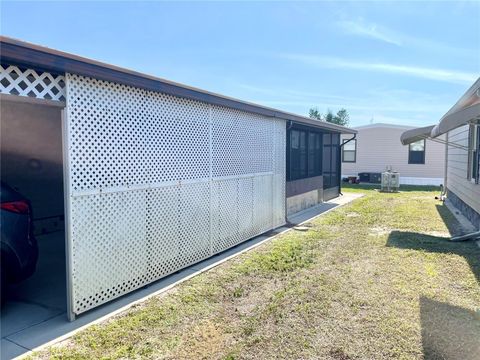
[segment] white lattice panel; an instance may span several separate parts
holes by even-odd
[[[270,172],[274,170],[272,161],[273,147],[272,137],[274,132],[275,122],[268,118],[263,117],[233,109],[215,106],[212,111],[213,133],[213,176],[218,177],[247,174],[255,173]]]
[[[0,93],[44,99],[51,100],[65,101],[65,77],[61,75],[54,75],[47,72],[40,72],[30,69],[26,69],[11,65],[0,65]]]
[[[70,137],[73,145],[70,160],[72,168],[72,190],[76,192],[114,189],[132,186],[142,186],[180,180],[208,178],[209,174],[209,112],[208,105],[167,95],[68,74],[68,101],[69,117],[79,120],[71,123]]]
[[[147,263],[147,252],[137,250],[146,248],[147,243],[145,222],[146,216],[146,196],[144,191],[129,191],[89,196],[80,196],[72,198],[72,224],[73,252],[73,269],[74,297],[76,301],[76,309],[79,313],[107,300],[115,295],[125,293],[138,287],[144,283],[142,276],[146,273]]]
[[[274,221],[273,206],[273,175],[265,175],[250,177],[216,181],[214,182],[213,203],[214,214],[212,219],[213,225],[213,233],[212,244],[213,252],[217,253],[236,245],[246,240],[269,230],[283,223],[284,218],[277,222]]]
[[[238,231],[237,232],[238,226],[238,190],[237,192],[238,183],[238,179],[232,179],[228,180],[218,181],[212,184],[212,190],[213,202],[212,206],[213,210],[212,225],[212,244],[213,252],[216,253],[228,248],[240,242]]]
[[[201,260],[284,223],[285,181],[285,122],[164,94],[74,75],[66,74],[69,189],[72,279],[71,284],[71,306],[74,313],[78,314]]]

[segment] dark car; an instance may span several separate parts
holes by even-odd
[[[18,192],[6,184],[2,182],[0,195],[1,201],[1,223],[0,227],[1,235],[1,296],[3,301],[5,294],[6,284],[23,280],[33,274],[35,270],[38,257],[38,247],[37,242],[33,234],[33,223],[31,202]]]

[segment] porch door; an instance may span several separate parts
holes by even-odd
[[[339,173],[339,134],[327,133],[323,135],[323,160],[322,164],[323,176],[323,186],[324,190],[327,189],[338,187],[340,178]]]

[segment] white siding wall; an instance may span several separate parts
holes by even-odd
[[[436,184],[444,178],[445,167],[445,145],[430,141],[426,141],[426,155],[425,164],[408,164],[408,146],[403,146],[400,141],[400,137],[403,132],[409,129],[408,127],[379,127],[373,127],[357,128],[358,132],[357,137],[357,159],[356,163],[342,163],[342,175],[356,175],[361,172],[381,172],[385,170],[387,166],[392,166],[394,171],[398,171],[402,178],[408,178],[410,183],[412,178],[421,178],[421,183],[425,184],[428,179],[432,179],[431,183]],[[344,134],[343,138],[344,140],[352,137]]]
[[[473,183],[467,179],[468,151],[449,146],[448,151],[448,174],[447,187],[451,190],[464,202],[480,214],[480,185]],[[449,132],[448,137],[449,143],[456,143],[464,146],[468,146],[468,126],[464,126]]]

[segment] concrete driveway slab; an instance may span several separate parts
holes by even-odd
[[[0,348],[1,348],[0,354],[2,359],[11,359],[16,357],[28,351],[28,349],[22,347],[12,342],[5,339],[1,339],[1,344]]]

